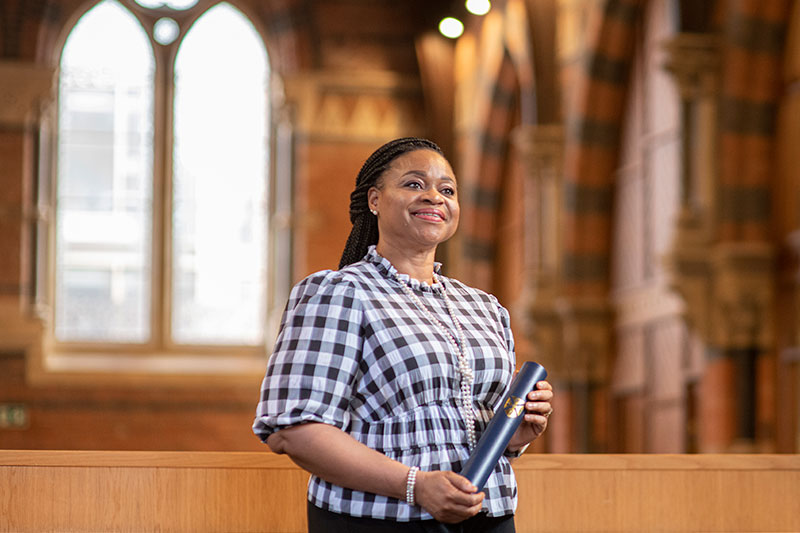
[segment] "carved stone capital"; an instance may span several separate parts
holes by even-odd
[[[565,365],[562,357],[563,349],[563,330],[560,316],[553,305],[548,302],[538,301],[536,302],[524,302],[520,307],[521,313],[517,313],[521,319],[517,326],[521,334],[528,339],[533,349],[533,359],[546,368],[551,379],[561,379],[565,378],[569,369]]]
[[[686,318],[690,326],[709,344],[721,349],[754,348],[765,350],[774,344],[773,308],[774,300],[774,247],[767,243],[719,243],[713,246],[690,246],[674,249],[667,259],[671,285],[685,300]]]
[[[713,334],[714,343],[721,348],[757,348],[764,351],[774,345],[774,247],[767,243],[725,243],[717,246],[713,252],[714,272],[714,306],[712,310]]]
[[[714,275],[712,262],[709,256],[709,247],[678,245],[673,248],[669,255],[665,258],[666,268],[669,273],[669,286],[678,293],[685,302],[685,317],[690,327],[699,333],[701,338],[709,341],[712,336],[712,328],[711,311],[713,295],[713,283]]]
[[[535,124],[533,125],[525,125],[517,127],[512,134],[512,141],[516,149],[523,159],[523,165],[529,177],[541,179],[554,178],[559,180],[562,174],[564,151],[564,141],[565,137],[563,124]]]
[[[666,290],[660,285],[646,285],[622,290],[618,290],[613,293],[611,298],[615,312],[615,328],[636,327],[641,327],[647,324],[682,314],[685,310],[685,301],[672,292]]]
[[[603,382],[608,379],[612,350],[611,342],[613,324],[611,308],[606,301],[554,299],[537,299],[528,305],[523,313],[522,332],[530,341],[534,349],[535,360],[544,366],[548,371],[550,379],[578,383]]]
[[[682,98],[686,100],[694,100],[716,94],[720,80],[720,46],[719,39],[716,35],[708,34],[680,33],[663,43],[667,53],[667,59],[663,67],[674,76]]]
[[[611,367],[613,316],[612,310],[607,301],[593,300],[570,300],[562,299],[558,304],[557,311],[561,318],[563,337],[562,361],[568,376],[572,381],[586,383],[591,382],[606,383],[609,378]]]
[[[40,115],[41,111],[55,99],[57,69],[32,63],[9,61],[0,61],[0,124],[15,126],[24,126],[34,123]]]

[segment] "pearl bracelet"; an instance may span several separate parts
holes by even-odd
[[[419,471],[419,468],[415,466],[411,466],[409,470],[407,478],[406,493],[406,502],[411,505],[415,505],[415,485],[417,472]]]

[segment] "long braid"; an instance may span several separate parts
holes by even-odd
[[[411,137],[394,139],[380,147],[368,157],[357,175],[355,188],[350,197],[350,219],[353,227],[346,243],[339,265],[339,269],[362,259],[366,253],[369,246],[378,243],[378,231],[377,218],[370,213],[367,194],[370,188],[374,186],[380,186],[379,179],[395,158],[407,152],[422,149],[429,149],[443,155],[441,149],[434,143],[426,139]]]

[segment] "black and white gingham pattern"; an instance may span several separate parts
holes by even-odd
[[[399,274],[390,263],[371,247],[364,260],[337,271],[321,271],[306,278],[293,288],[263,383],[253,431],[263,440],[277,430],[305,422],[323,422],[340,428],[357,440],[397,461],[426,470],[450,470],[458,472],[469,455],[466,430],[459,408],[459,382],[457,352],[445,336],[402,290],[400,282],[407,283],[437,318],[456,333],[438,284],[431,286]],[[508,314],[495,297],[441,275],[455,313],[462,326],[474,375],[473,398],[478,439],[505,393],[515,368],[513,339]],[[358,516],[404,521],[433,518],[421,508],[397,499],[343,488],[311,475],[308,499],[322,509]],[[485,485],[484,507],[492,517],[515,512],[517,497],[516,481],[507,458],[503,456]]]

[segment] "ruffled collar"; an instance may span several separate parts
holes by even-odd
[[[440,293],[444,290],[443,283],[439,275],[440,282],[432,284],[412,278],[407,274],[399,273],[389,260],[380,255],[376,250],[376,245],[370,245],[363,261],[374,264],[382,275],[389,279],[404,283],[412,289],[430,292]],[[441,262],[434,262],[434,272],[438,277],[441,267]]]

